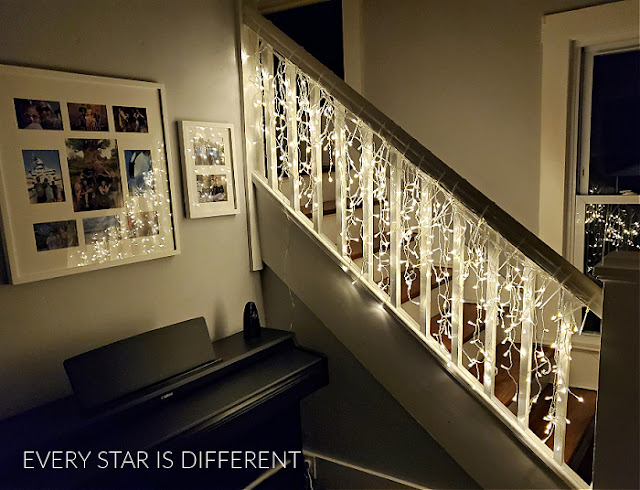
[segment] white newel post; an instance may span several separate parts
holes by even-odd
[[[262,69],[259,57],[259,43],[257,35],[251,30],[245,26],[242,31],[242,47],[243,99],[245,134],[245,152],[246,162],[245,189],[247,204],[247,216],[249,232],[249,243],[251,270],[256,271],[262,269],[262,261],[258,231],[257,214],[255,203],[254,187],[252,183],[252,176],[254,170],[264,175],[263,119],[263,107],[262,92],[260,88],[262,82]]]
[[[616,252],[607,255],[595,269],[595,274],[604,284],[604,297],[596,423],[593,489],[629,488],[640,489],[640,432],[639,428],[640,406],[640,252]]]

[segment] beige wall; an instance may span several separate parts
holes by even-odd
[[[540,40],[542,15],[604,2],[591,0],[547,0],[525,1],[503,0],[405,0],[392,2],[388,0],[362,0],[363,95],[470,182],[532,231],[537,233],[539,196],[540,154],[541,47]],[[345,64],[346,80],[351,79],[350,70],[358,70],[357,66]]]
[[[242,213],[236,216],[189,220],[183,218],[181,180],[173,183],[178,204],[182,251],[180,256],[17,286],[0,285],[0,418],[70,393],[70,387],[61,363],[64,359],[104,344],[158,327],[201,315],[205,317],[213,337],[224,336],[241,329],[242,307],[246,301],[257,301],[261,308],[260,278],[249,270],[243,178],[241,174],[239,194]],[[76,72],[154,81],[165,84],[170,140],[174,154],[172,165],[177,177],[181,175],[176,120],[194,120],[230,122],[236,125],[236,156],[242,170],[240,94],[235,52],[235,17],[233,0],[156,2],[152,0],[119,1],[88,1],[3,0],[0,4],[0,63],[58,69]]]

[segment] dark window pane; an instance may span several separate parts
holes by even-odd
[[[582,312],[581,316],[582,320],[583,332],[595,332],[599,333],[601,330],[601,321],[591,310],[587,311],[586,308],[582,308]],[[586,312],[586,320],[584,316]]]
[[[640,194],[640,50],[594,56],[591,126],[589,175],[589,194],[622,194],[631,193]]]

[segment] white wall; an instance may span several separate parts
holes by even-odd
[[[535,233],[538,229],[538,203],[546,196],[539,196],[540,161],[541,25],[542,15],[604,2],[591,0],[548,0],[526,1],[500,0],[405,0],[393,2],[386,0],[362,0],[363,95],[491,199]],[[350,71],[357,70],[359,66],[345,63],[346,80],[351,80]],[[345,32],[353,27],[345,24]],[[345,16],[345,23],[353,17]]]
[[[62,364],[64,359],[116,340],[165,325],[201,315],[205,317],[213,337],[222,337],[241,329],[242,307],[246,301],[256,301],[261,309],[260,278],[249,271],[243,177],[239,175],[241,214],[237,216],[184,220],[181,181],[174,182],[174,199],[178,200],[182,253],[178,256],[18,286],[0,285],[0,418],[71,393]],[[178,2],[159,2],[151,0],[115,1],[32,0],[28,3],[18,0],[3,0],[0,4],[0,63],[23,65],[165,83],[170,142],[175,156],[171,164],[177,177],[181,175],[176,120],[226,121],[236,125],[235,153],[242,170],[240,93],[235,51],[235,17],[233,0],[185,0]]]

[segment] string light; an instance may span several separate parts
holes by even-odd
[[[374,288],[381,301],[376,307],[392,310],[392,237],[397,233],[399,248],[397,263],[405,305],[423,306],[417,288],[431,293],[431,284],[416,285],[425,269],[435,285],[427,329],[422,335],[443,354],[448,368],[466,370],[477,379],[469,385],[475,392],[500,372],[505,373],[515,392],[512,401],[525,406],[527,415],[535,403],[548,402],[544,440],[552,437],[560,424],[569,424],[565,411],[568,394],[583,402],[569,390],[568,377],[572,335],[582,333],[582,323],[577,323],[585,306],[554,279],[493,230],[484,220],[467,209],[450,193],[401,154],[387,141],[349,110],[344,110],[325,87],[310,78],[278,53],[274,53],[274,73],[270,74],[262,65],[268,45],[260,40],[260,53],[248,56],[258,67],[249,78],[257,94],[254,106],[274,111],[278,190],[291,199],[294,187],[299,189],[299,203],[291,203],[306,212],[323,205],[316,200],[314,165],[322,165],[327,181],[343,199],[342,215],[345,225],[336,250],[341,251],[343,271],[359,271],[351,285],[362,283]],[[638,221],[601,217],[602,210],[588,211],[588,225],[606,219],[609,240],[638,240]],[[460,331],[472,329],[460,359],[453,359],[450,340],[455,336],[453,307],[462,303],[465,314],[460,320]],[[489,322],[495,330],[494,349],[486,342]],[[391,181],[395,171],[400,173],[400,187],[393,195]],[[530,359],[531,368],[521,376],[518,360]],[[553,387],[552,395],[542,397],[544,386],[549,378]],[[361,245],[364,257],[360,263],[351,258]],[[461,281],[463,291],[454,298],[454,281]],[[369,254],[373,259],[373,274],[366,275]],[[311,157],[315,148],[321,156],[320,161]],[[483,372],[484,366],[492,366],[493,374]],[[266,139],[266,128],[261,128],[258,134]],[[519,400],[519,393],[528,393],[528,399]],[[523,345],[523,336],[532,339],[530,344]],[[392,209],[397,210],[397,220],[392,220]],[[274,94],[274,100],[267,100],[267,92]],[[495,261],[495,271],[490,264],[491,256]],[[518,389],[524,381],[528,390]],[[289,151],[293,140],[297,148]],[[432,324],[431,315],[439,317]]]
[[[104,229],[97,232],[84,234],[85,246],[71,251],[68,256],[68,261],[76,266],[87,266],[104,263],[109,261],[114,262],[141,255],[153,254],[173,245],[173,229],[163,141],[157,141],[154,152],[151,156],[152,170],[143,175],[144,185],[135,193],[128,193],[122,210],[114,210],[112,218]]]

